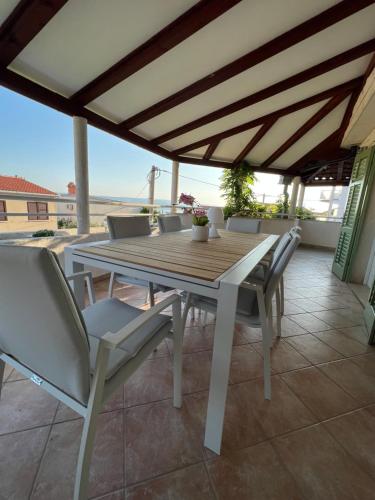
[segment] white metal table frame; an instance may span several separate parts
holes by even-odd
[[[141,265],[124,262],[106,257],[84,254],[85,248],[110,243],[105,241],[74,245],[65,248],[65,274],[71,274],[83,271],[85,266],[93,267],[109,272],[113,272],[145,280],[188,292],[196,293],[217,300],[217,309],[209,393],[204,445],[215,453],[220,454],[231,359],[238,293],[239,286],[253,269],[262,259],[278,240],[279,235],[269,235],[266,239],[233,265],[214,281],[209,281]],[[74,282],[74,292],[80,309],[84,307],[84,279]]]

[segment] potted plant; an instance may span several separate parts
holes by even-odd
[[[209,233],[208,223],[209,221],[207,215],[206,210],[200,208],[196,200],[192,195],[181,193],[179,200],[179,203],[182,203],[191,207],[192,221],[192,241],[208,241]]]

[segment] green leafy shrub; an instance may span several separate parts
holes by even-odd
[[[50,237],[55,235],[55,232],[52,230],[44,229],[42,230],[36,231],[36,232],[32,234],[32,237],[38,238],[41,237]]]
[[[77,228],[77,222],[74,221],[70,219],[64,218],[58,220],[58,228],[61,229],[65,228],[68,229]]]
[[[226,200],[226,205],[224,208],[224,214],[225,218],[235,215],[244,216],[255,216],[257,213],[259,204],[256,200],[252,187],[256,180],[254,172],[250,165],[247,161],[243,161],[235,167],[230,169],[225,169],[221,179],[221,185],[220,187],[223,192],[223,196]]]

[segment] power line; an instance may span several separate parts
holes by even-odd
[[[187,176],[186,176],[179,174],[179,177],[198,182],[200,182],[200,183],[220,188],[220,186],[216,184],[205,181]],[[162,172],[166,172],[165,173],[171,174],[173,173],[167,170],[161,169],[159,170]]]

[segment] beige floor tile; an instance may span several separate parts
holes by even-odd
[[[348,455],[320,424],[282,437],[276,438],[273,443],[287,468],[293,476],[305,498],[311,500],[370,500],[374,499],[375,483]]]
[[[374,452],[375,446],[375,407],[360,410],[332,419],[324,424],[327,429],[361,467],[365,471],[369,474],[375,477],[375,456]]]
[[[305,310],[301,306],[297,305],[299,300],[304,300],[302,299],[295,299],[293,300],[285,300],[284,307],[284,314],[287,315],[296,314],[305,312]],[[276,314],[276,311],[273,313]]]
[[[284,374],[281,377],[299,398],[311,411],[319,420],[324,420],[349,411],[359,407],[359,403],[333,382],[321,371],[315,367],[311,367]]]
[[[331,379],[345,390],[353,397],[361,403],[365,405],[370,404],[375,402],[375,375],[372,370],[364,366],[364,361],[360,358],[366,358],[366,356],[359,356],[354,358],[332,362],[327,364],[320,365],[319,368]]]
[[[125,424],[126,434],[126,449],[125,453],[126,481],[127,485],[153,478],[158,475],[168,473],[180,468],[202,461],[203,457],[203,432],[207,401],[207,395],[201,393],[183,397],[183,407],[179,409],[173,408],[171,400],[163,401],[135,407],[126,410]]]
[[[343,355],[339,353],[323,342],[317,338],[312,334],[303,335],[289,338],[288,337],[287,342],[291,345],[306,358],[313,364],[323,363],[343,358]]]
[[[209,387],[211,368],[211,363],[212,355],[210,351],[203,351],[190,354],[183,355],[183,365],[182,386],[184,394],[207,390]]]
[[[23,430],[52,423],[58,404],[58,400],[30,381],[26,380],[10,382],[4,385],[2,390],[0,406],[0,434]]]
[[[269,438],[278,435],[315,423],[317,420],[312,414],[293,393],[285,383],[277,376],[272,376],[272,397],[270,401],[264,399],[263,380],[259,379],[230,387],[230,392],[235,395],[232,411],[233,418],[231,423],[233,432],[240,423],[244,422],[245,427],[249,425],[244,416],[252,422],[254,418],[257,420],[265,436]],[[231,449],[241,448],[252,445],[262,440],[262,433],[258,438],[255,434],[255,441],[247,442],[238,432],[236,440],[232,438],[232,442],[240,443],[230,447]]]
[[[3,500],[21,500],[29,498],[32,487],[50,430],[49,426],[48,426],[0,436],[0,498]]]
[[[345,309],[339,309],[335,310],[323,311],[313,313],[314,316],[328,324],[332,328],[338,328],[351,326],[355,326],[361,323],[357,313],[353,313],[349,312],[349,315],[346,314]]]
[[[204,464],[197,464],[154,479],[141,484],[130,487],[127,490],[126,500],[164,500],[168,499],[173,500],[196,500],[200,498],[206,500],[213,500],[215,499]]]
[[[183,354],[192,353],[212,349],[214,336],[214,325],[210,324],[205,327],[198,326],[186,328],[184,333],[183,346]],[[172,354],[173,351],[173,343],[171,339],[168,339],[168,346]]]
[[[226,404],[221,454],[224,455],[231,451],[251,446],[267,439],[256,416],[256,410],[254,406],[255,388],[254,383],[246,383],[229,386]],[[216,455],[205,448],[205,456],[211,458]]]
[[[260,328],[254,328],[241,324],[236,324],[235,329],[235,338],[238,334],[242,340],[242,342],[235,342],[234,340],[234,345],[240,345],[242,344],[258,342],[262,340],[262,332]]]
[[[322,341],[340,353],[345,356],[353,356],[366,353],[370,351],[369,347],[358,342],[352,339],[336,330],[330,330],[323,332],[317,332],[313,334]]]
[[[281,373],[305,367],[312,364],[304,357],[285,340],[275,340],[272,347],[271,354],[271,365],[273,373]],[[253,345],[254,349],[261,355],[263,355],[262,343],[258,343]]]
[[[53,426],[47,445],[31,498],[43,500],[47,499],[71,500],[74,486],[75,471],[82,430],[82,420],[75,420],[57,424]],[[99,415],[93,455],[90,468],[90,476],[89,497],[99,496],[123,488],[124,481],[123,410]]]
[[[285,469],[271,445],[267,442],[242,450],[233,452],[225,456],[208,462],[207,467],[218,500],[238,500],[242,499],[261,500],[275,499],[280,500],[301,500],[301,496],[297,489],[296,485],[290,475]]]
[[[345,335],[350,338],[359,342],[364,345],[368,346],[368,334],[366,328],[363,326],[352,326],[354,327],[349,327],[341,328],[337,329],[337,330]],[[370,350],[375,350],[375,346],[369,346]]]
[[[283,316],[281,322],[281,336],[283,337],[287,337],[306,334],[307,330],[295,322],[291,320],[293,316],[289,316],[287,317]]]
[[[230,374],[230,383],[237,383],[257,378],[263,376],[263,359],[254,349],[249,343],[248,345],[234,346],[232,350],[232,354]]]
[[[312,312],[326,310],[327,308],[323,305],[320,304],[314,300],[306,298],[302,299],[296,299],[292,301],[293,303],[301,309],[300,313],[307,312]]]
[[[148,403],[172,397],[173,393],[172,363],[170,357],[161,357],[154,359],[145,361],[130,378],[126,383],[124,387],[125,399],[125,407]]]
[[[329,325],[316,317],[311,313],[303,313],[305,314],[300,314],[289,316],[290,320],[291,320],[301,327],[305,329],[307,332],[312,333],[332,329]]]

